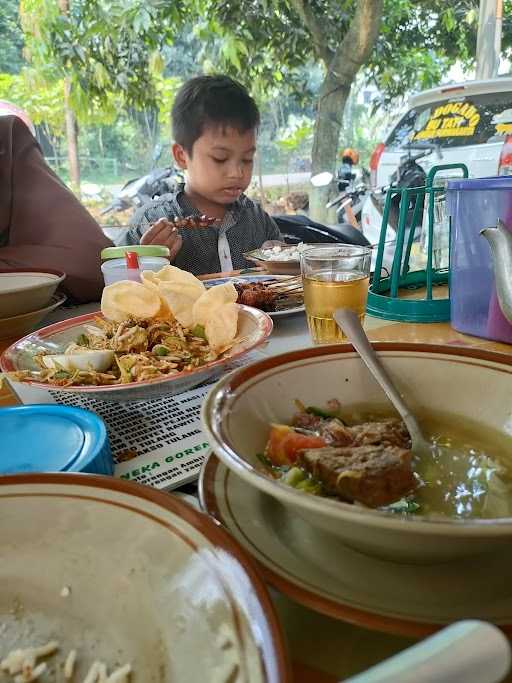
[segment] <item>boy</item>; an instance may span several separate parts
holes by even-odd
[[[175,141],[171,150],[177,165],[186,171],[186,183],[175,192],[148,203],[135,213],[127,240],[129,244],[156,244],[169,246],[173,264],[196,275],[228,271],[253,265],[244,259],[243,253],[262,246],[266,241],[279,241],[281,237],[278,227],[271,217],[257,204],[243,194],[251,180],[259,116],[256,104],[242,85],[226,76],[201,76],[189,80],[178,91],[172,111],[172,127]],[[209,227],[176,228],[171,222],[175,217],[182,218],[189,215],[196,216],[204,215],[215,218],[217,222]]]

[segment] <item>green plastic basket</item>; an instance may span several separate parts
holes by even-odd
[[[434,180],[437,173],[444,170],[459,169],[463,178],[468,178],[468,170],[465,164],[446,164],[434,166],[428,173],[425,186],[413,188],[392,188],[387,192],[373,278],[369,289],[367,309],[368,314],[375,317],[406,322],[442,322],[450,319],[450,298],[433,298],[433,290],[435,286],[449,284],[449,268],[434,266],[434,213],[436,197],[445,192],[444,186],[434,186]],[[411,228],[406,242],[406,229],[408,225],[416,227],[426,199],[428,201],[427,224],[427,246],[426,267],[421,270],[411,270],[410,265],[411,254],[416,230]],[[382,266],[389,225],[389,220],[393,198],[400,196],[395,251],[390,275],[382,277]],[[412,299],[403,298],[404,290],[417,290],[425,289],[424,297]],[[413,207],[411,220],[407,220],[410,207]],[[450,241],[448,236],[448,251]]]

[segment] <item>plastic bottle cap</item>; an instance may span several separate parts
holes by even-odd
[[[112,247],[107,247],[101,251],[101,259],[104,260],[116,258],[125,258],[125,252],[133,252],[140,256],[169,258],[170,252],[169,248],[165,246],[153,245],[124,245],[126,246]]]
[[[113,462],[105,424],[97,415],[85,409],[49,404],[10,407],[0,409],[0,432],[2,436],[2,446],[0,458],[0,474],[27,472],[84,472],[113,475]]]

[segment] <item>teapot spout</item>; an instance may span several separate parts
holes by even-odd
[[[481,230],[480,234],[488,241],[491,251],[493,262],[497,295],[500,307],[507,320],[512,323],[512,234],[505,226],[501,220],[498,220],[496,227],[489,227]]]

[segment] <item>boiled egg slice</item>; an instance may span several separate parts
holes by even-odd
[[[103,372],[110,368],[114,360],[114,352],[110,350],[84,350],[84,351],[65,354],[46,355],[41,357],[43,364],[50,369],[60,368],[69,371],[78,370]]]

